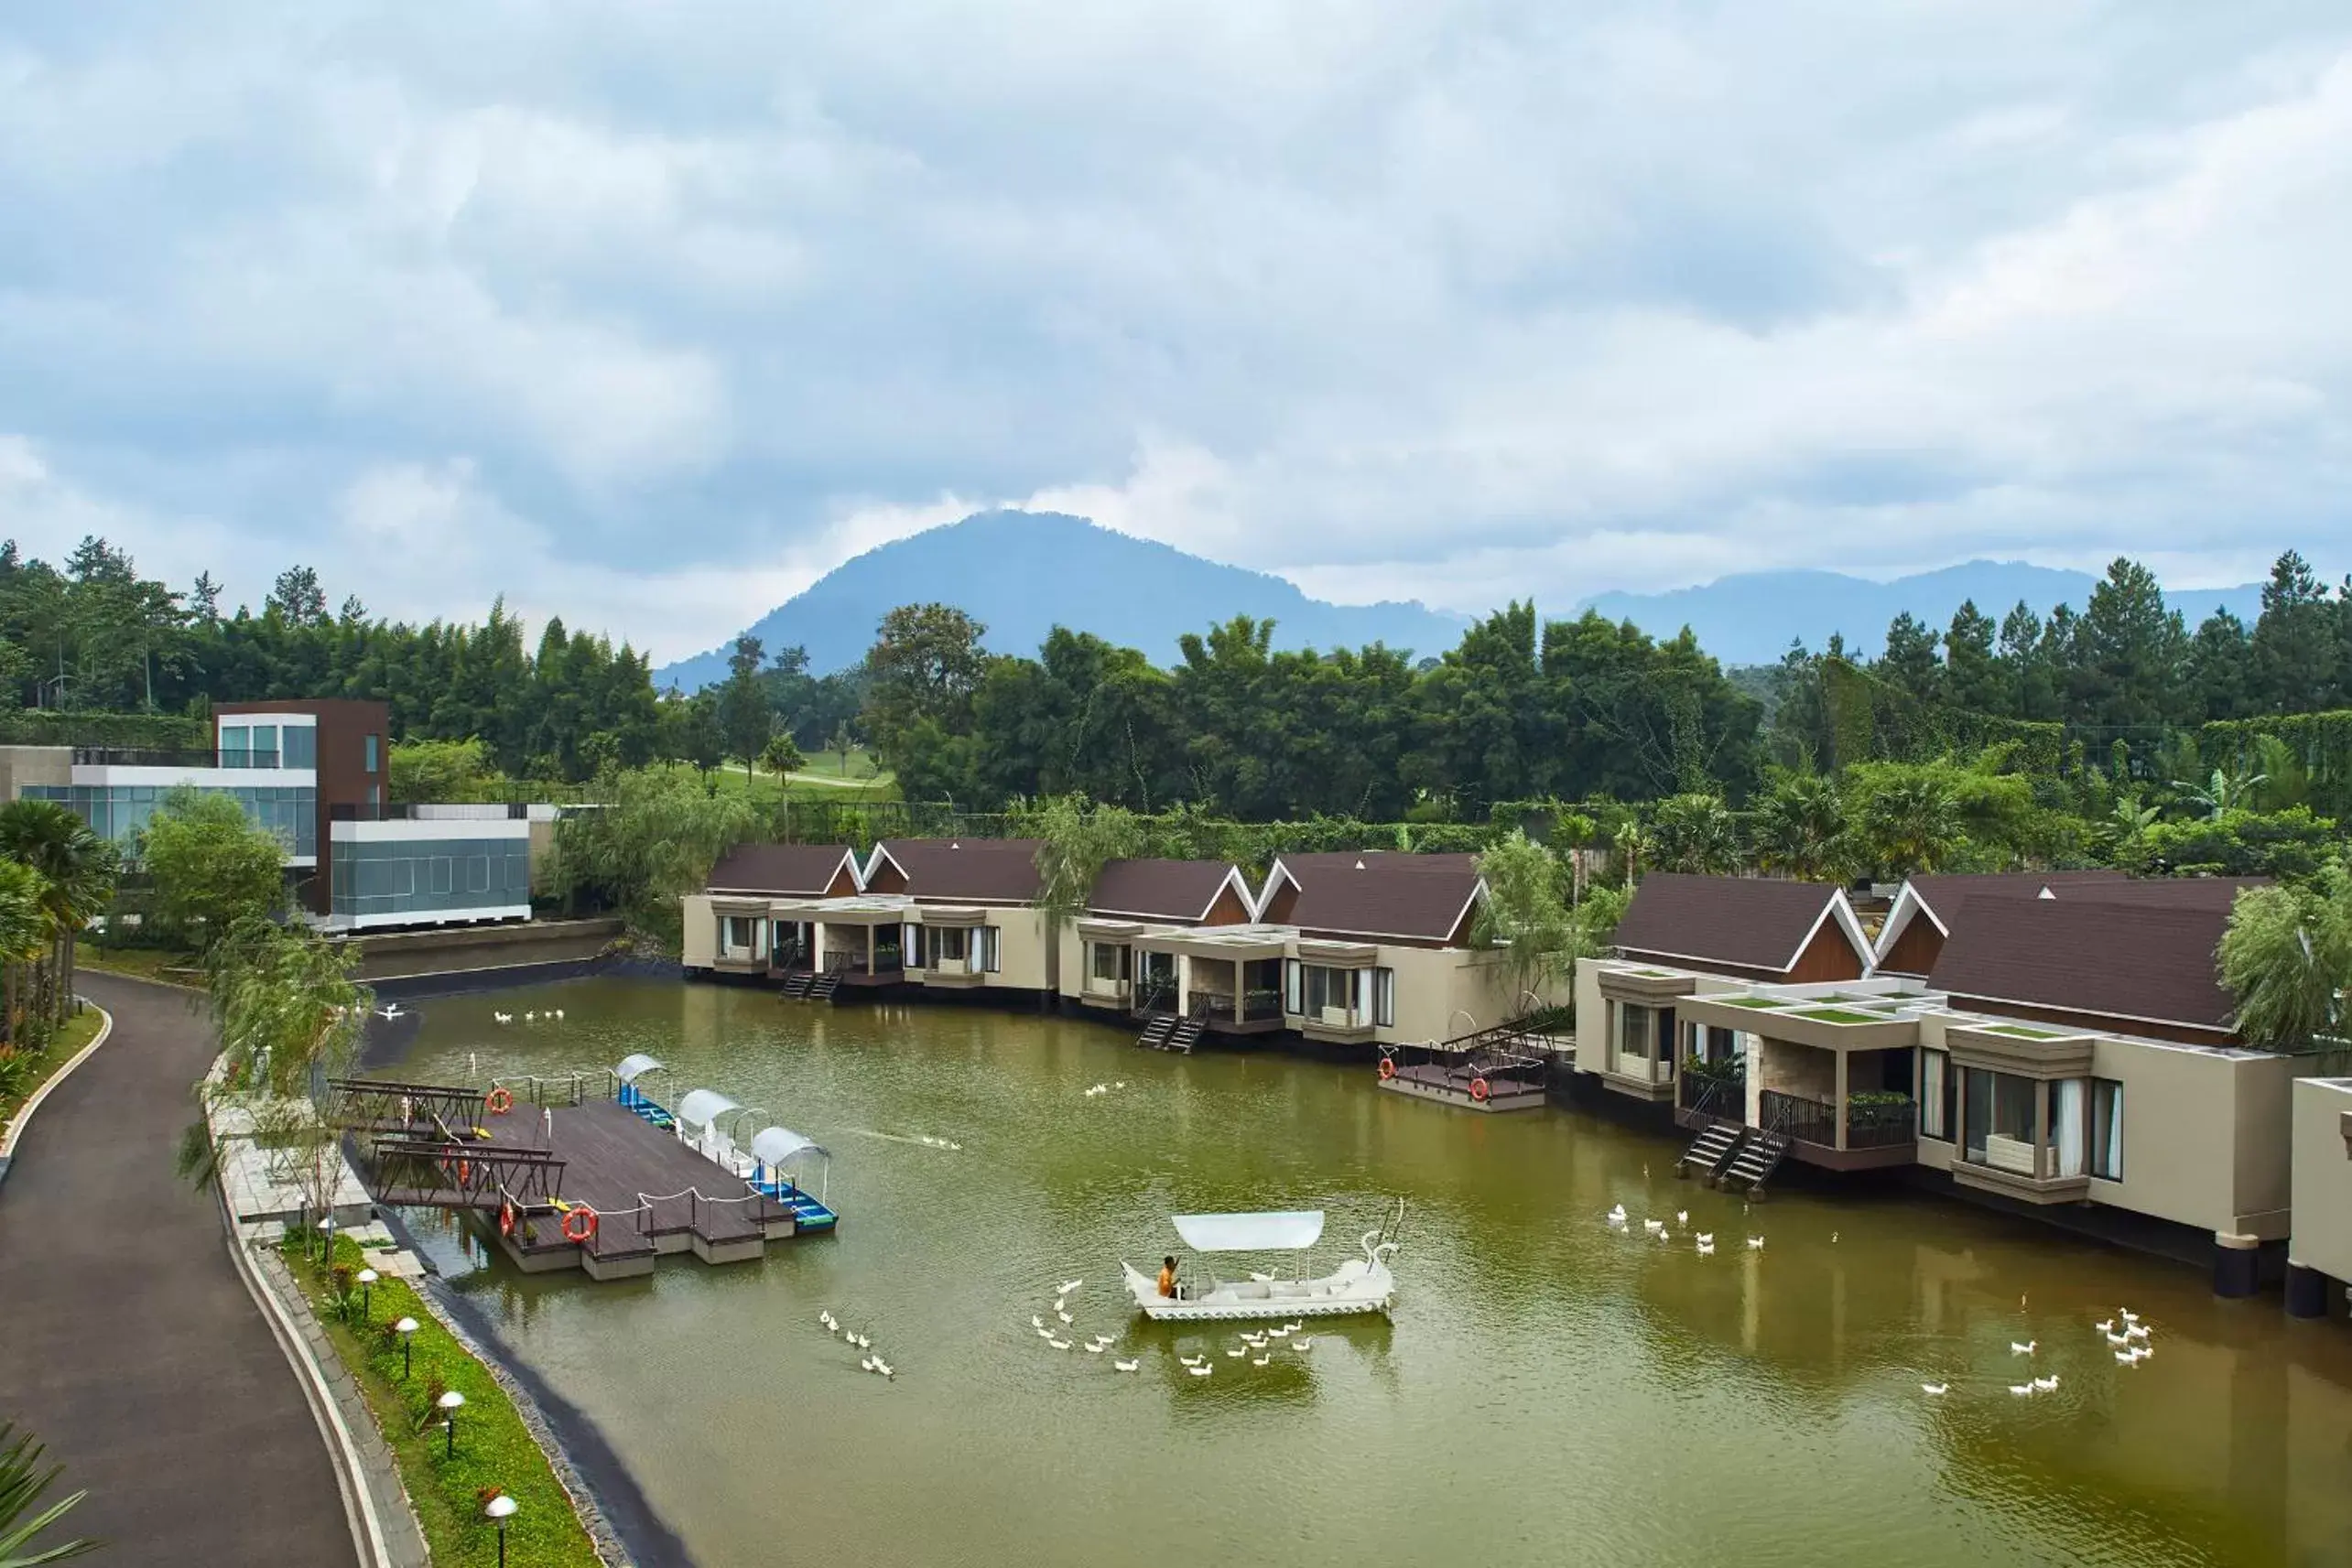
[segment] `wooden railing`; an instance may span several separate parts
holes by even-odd
[[[1837,1111],[1835,1106],[1827,1102],[1765,1088],[1759,1093],[1759,1117],[1763,1128],[1782,1132],[1792,1140],[1826,1148],[1837,1147]]]

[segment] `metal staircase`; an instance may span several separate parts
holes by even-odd
[[[1169,1043],[1178,1022],[1172,1013],[1159,1013],[1150,1018],[1136,1043],[1139,1047],[1165,1050],[1170,1048]]]
[[[808,1000],[818,1001],[831,1001],[840,983],[840,970],[829,969],[824,973],[811,976],[807,988],[802,994]]]
[[[1205,1027],[1204,1022],[1197,1018],[1187,1018],[1177,1022],[1168,1037],[1165,1049],[1189,1054],[1200,1040]]]
[[[816,977],[807,971],[798,971],[786,974],[782,983],[781,994],[787,998],[804,999],[807,997]]]
[[[1734,1124],[1717,1122],[1704,1129],[1676,1162],[1676,1174],[1687,1174],[1695,1166],[1702,1178],[1711,1181],[1722,1173],[1746,1138],[1747,1130]]]
[[[1786,1134],[1773,1129],[1749,1130],[1718,1174],[1719,1184],[1728,1189],[1738,1184],[1750,1196],[1758,1195],[1780,1165],[1790,1145]]]

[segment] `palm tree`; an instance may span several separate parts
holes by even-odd
[[[1864,806],[1859,831],[1873,865],[1897,878],[1936,870],[1965,842],[1956,820],[1955,793],[1940,779],[1924,773],[1892,780],[1871,795]]]
[[[1719,796],[1703,793],[1688,793],[1657,802],[1644,841],[1652,862],[1662,869],[1695,874],[1725,875],[1737,871],[1741,861],[1736,820]]]
[[[40,1495],[60,1473],[60,1467],[38,1468],[42,1447],[28,1434],[11,1439],[13,1424],[0,1421],[0,1568],[34,1568],[62,1562],[95,1550],[98,1543],[83,1539],[48,1547],[36,1547],[35,1538],[60,1520],[87,1495],[79,1491],[28,1519]]]
[[[2344,999],[2352,987],[2352,871],[2336,862],[2303,885],[2285,883],[2247,890],[2238,894],[2218,953],[2221,979],[2235,1000],[2232,1024],[2251,1045],[2277,1050],[2307,1050],[2317,1038],[2338,1039],[2344,1032]]]
[[[1791,774],[1780,778],[1757,806],[1752,831],[1755,854],[1761,869],[1806,880],[1823,880],[1835,878],[1842,868],[1848,824],[1844,804],[1833,780],[1815,774]]]
[[[80,930],[106,908],[113,896],[120,865],[119,853],[111,842],[96,835],[82,819],[55,801],[21,799],[0,807],[0,854],[38,872],[45,881],[41,902],[57,953],[54,1016],[61,1022],[70,1003],[76,939]]]
[[[24,966],[38,962],[49,933],[42,904],[43,884],[38,873],[12,860],[0,860],[0,1043],[15,1042],[17,1038],[19,982]]]

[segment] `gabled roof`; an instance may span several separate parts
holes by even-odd
[[[1834,923],[1859,957],[1867,973],[1872,957],[1870,944],[1841,887],[1772,878],[1714,877],[1652,871],[1642,878],[1615,935],[1619,949],[1689,964],[1780,973],[1792,969],[1825,923]]]
[[[2082,898],[1971,895],[1928,978],[1929,988],[1960,999],[1979,999],[2136,1022],[2229,1032],[2233,1000],[2218,980],[2217,950],[2227,925],[2229,907],[2207,892],[2194,902],[2162,902],[2143,896],[2109,899],[2086,893]]]
[[[2170,877],[2135,878],[2121,871],[2095,869],[2030,872],[1921,874],[1906,880],[1881,926],[1876,950],[1882,960],[1913,918],[1925,917],[1939,934],[1948,937],[1967,900],[1978,896],[2165,904],[2227,909],[2242,888],[2267,884],[2269,878]]]
[[[878,841],[865,869],[868,881],[885,858],[906,877],[906,894],[917,900],[967,900],[993,903],[1025,903],[1035,898],[1041,888],[1035,858],[1042,841],[1034,839],[964,838],[895,838]]]
[[[861,880],[855,857],[845,845],[744,844],[726,852],[713,868],[705,884],[710,891],[761,893],[793,896],[817,896],[828,892],[844,865],[848,866],[853,888]]]
[[[1255,915],[1254,900],[1239,869],[1229,862],[1162,859],[1131,859],[1107,862],[1097,876],[1087,904],[1089,914],[1198,924],[1207,919],[1221,892],[1229,886],[1236,892],[1245,917]]]
[[[1263,919],[1279,881],[1287,881],[1299,893],[1285,923],[1300,929],[1339,935],[1442,942],[1454,935],[1485,890],[1472,855],[1371,851],[1283,855],[1270,870],[1255,912]]]

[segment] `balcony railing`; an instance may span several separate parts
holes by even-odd
[[[1733,1121],[1744,1121],[1746,1111],[1746,1081],[1744,1074],[1707,1075],[1699,1070],[1686,1067],[1677,1085],[1676,1106],[1685,1112]]]
[[[339,802],[330,805],[331,821],[427,821],[526,820],[529,806],[520,803],[448,804],[435,803],[385,803],[375,804]]]
[[[74,764],[210,769],[224,766],[275,766],[276,753],[265,753],[273,760],[267,764],[227,761],[211,750],[168,750],[97,747],[74,747],[71,759]],[[233,752],[229,755],[243,757],[250,753]]]
[[[1765,1088],[1759,1093],[1759,1112],[1761,1124],[1766,1130],[1781,1131],[1792,1140],[1832,1149],[1837,1146],[1837,1108],[1830,1103]]]
[[[1241,1021],[1245,1022],[1277,1022],[1282,1018],[1282,993],[1277,989],[1253,989],[1244,993]]]
[[[1134,987],[1133,1011],[1141,1015],[1174,1011],[1176,1008],[1176,987],[1173,979],[1136,980]]]

